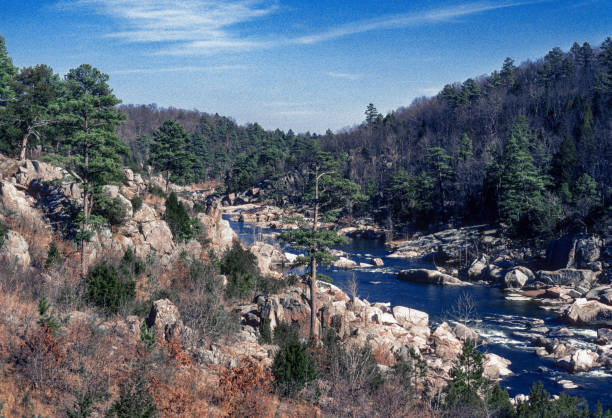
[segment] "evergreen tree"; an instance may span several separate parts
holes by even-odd
[[[480,395],[487,392],[491,382],[483,376],[484,369],[483,364],[482,355],[476,348],[471,340],[467,339],[463,345],[462,351],[459,355],[452,370],[452,374],[453,378],[447,389],[446,403],[448,408],[452,409],[458,406],[464,407],[469,406],[479,409],[484,408],[484,402]]]
[[[560,191],[562,196],[566,201],[570,201],[572,197],[570,192],[571,188],[574,183],[578,171],[579,163],[576,153],[576,147],[574,141],[567,135],[561,144],[558,152],[554,154],[551,167],[551,175],[555,183],[555,188]]]
[[[123,179],[122,156],[126,151],[126,147],[114,133],[115,128],[123,119],[123,115],[116,110],[115,106],[120,102],[107,84],[109,77],[90,65],[85,64],[70,70],[65,79],[67,90],[60,102],[61,113],[60,117],[68,134],[67,141],[72,149],[69,163],[81,180],[83,192],[83,210],[81,218],[81,230],[78,237],[81,242],[81,272],[84,277],[87,273],[87,242],[93,233],[89,227],[102,221],[96,217],[90,217],[94,202],[94,195],[103,185],[117,183]]]
[[[11,87],[12,81],[17,73],[17,69],[13,64],[11,59],[8,54],[4,37],[0,35],[0,110],[14,97],[14,92]]]
[[[185,183],[192,179],[194,174],[194,167],[197,163],[197,159],[190,149],[191,142],[187,134],[182,125],[173,120],[167,120],[153,135],[153,140],[150,147],[150,163],[158,171],[166,174],[166,191],[170,181]]]
[[[534,163],[533,157],[529,151],[529,143],[532,136],[525,117],[521,117],[513,124],[511,135],[504,148],[502,159],[502,170],[500,182],[501,192],[499,204],[503,221],[516,228],[519,222],[526,217],[537,216],[542,210],[544,203],[544,193],[547,182],[545,177]]]
[[[444,212],[446,207],[447,197],[450,192],[449,188],[454,177],[454,171],[450,164],[451,157],[447,154],[446,150],[440,147],[433,147],[428,149],[428,174],[433,180],[435,189],[438,195],[440,211]]]
[[[60,87],[59,77],[55,75],[50,67],[43,65],[32,67],[23,68],[16,77],[12,85],[15,96],[8,104],[6,111],[13,124],[20,131],[19,159],[24,161],[29,143],[29,138],[34,137],[40,141],[43,130],[56,121],[57,105],[56,101]]]
[[[376,108],[373,104],[374,103],[369,103],[364,113],[365,113],[366,119],[366,124],[371,127],[379,116],[379,114]]]
[[[296,248],[305,250],[305,254],[296,261],[296,265],[310,265],[310,306],[311,310],[310,333],[311,338],[317,338],[318,332],[316,325],[317,306],[316,299],[317,265],[320,263],[326,265],[330,264],[333,259],[328,247],[346,242],[345,238],[334,231],[327,229],[319,230],[320,218],[330,221],[338,216],[338,205],[347,200],[356,199],[358,185],[345,183],[349,180],[339,178],[338,168],[338,162],[332,159],[328,154],[320,153],[318,162],[313,165],[311,190],[307,197],[307,203],[312,207],[314,215],[311,227],[304,226],[300,228],[283,232],[279,238],[290,243]]]
[[[472,144],[472,140],[465,131],[461,136],[459,143],[459,152],[458,157],[460,161],[465,162],[469,160],[473,155]]]

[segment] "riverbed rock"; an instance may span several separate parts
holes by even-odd
[[[400,280],[418,283],[441,285],[470,285],[470,284],[452,276],[440,272],[435,270],[421,269],[406,269],[397,274],[397,278]]]
[[[518,266],[513,268],[504,275],[503,283],[504,287],[509,288],[515,288],[520,289],[526,284],[529,279],[533,279],[535,276],[530,270],[525,267]]]
[[[486,353],[483,357],[483,366],[484,368],[483,377],[493,380],[498,380],[504,377],[512,375],[513,373],[509,368],[511,361],[500,356],[492,353]]]
[[[585,298],[579,298],[565,310],[563,316],[571,322],[575,324],[612,326],[612,307],[601,303],[601,302],[593,300],[589,301]]]
[[[338,268],[347,269],[353,269],[357,267],[357,263],[356,262],[345,257],[339,257],[338,259],[334,261],[333,266]]]
[[[536,288],[541,288],[553,286],[572,286],[570,287],[583,286],[590,287],[597,277],[591,270],[581,269],[573,269],[567,268],[554,271],[546,271],[542,270],[537,272],[537,276],[527,282],[527,287]]]
[[[591,370],[596,364],[597,360],[599,356],[595,353],[589,350],[583,349],[579,349],[574,352],[571,357],[570,367],[572,372],[582,372]]]
[[[383,260],[380,258],[373,258],[372,261],[372,265],[379,267],[383,266],[384,264]]]
[[[485,255],[481,255],[481,256],[473,261],[469,268],[467,273],[470,280],[480,280],[484,278],[485,273],[487,269],[487,260]]]
[[[478,341],[479,337],[478,333],[473,330],[467,326],[458,322],[454,327],[453,330],[456,336],[463,341],[465,341],[468,339],[475,343]]]
[[[403,327],[409,329],[414,326],[428,327],[429,315],[425,312],[401,306],[395,306],[393,309],[393,314],[398,323]]]

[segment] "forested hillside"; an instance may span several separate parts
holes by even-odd
[[[612,39],[607,38],[599,47],[575,43],[568,53],[554,47],[544,58],[516,65],[510,57],[494,73],[446,86],[436,97],[416,99],[411,105],[382,116],[372,103],[365,109],[365,122],[347,131],[322,135],[265,130],[256,123],[240,126],[228,117],[152,105],[119,105],[126,121],[114,129],[129,147],[123,162],[141,171],[148,165],[167,175],[168,180],[180,183],[222,180],[228,193],[257,185],[264,186],[267,196],[277,204],[299,203],[314,164],[326,154],[335,160],[341,175],[359,184],[367,199],[358,199],[345,213],[375,217],[379,223],[396,231],[421,229],[449,223],[504,222],[518,236],[547,236],[574,229],[583,230],[603,225],[600,221],[609,210],[612,178]],[[3,44],[1,151],[8,154],[59,160],[72,152],[62,106],[69,96],[66,82],[45,65],[18,70],[12,66]]]
[[[407,226],[414,229],[451,221],[466,223],[503,221],[515,227],[515,232],[530,235],[588,228],[606,211],[610,199],[612,139],[612,42],[609,37],[598,47],[575,43],[568,53],[554,47],[544,58],[516,65],[510,57],[506,59],[499,70],[491,74],[446,86],[436,97],[416,99],[411,105],[386,115],[379,114],[371,103],[366,110],[364,123],[345,132],[321,136],[265,131],[257,124],[240,127],[227,118],[180,110],[129,106],[121,108],[128,116],[128,124],[120,128],[120,135],[131,144],[137,162],[146,161],[138,135],[149,134],[166,119],[177,119],[191,134],[194,151],[202,163],[202,172],[196,177],[225,179],[228,191],[234,191],[265,182],[272,196],[282,195],[299,201],[300,192],[296,178],[306,174],[318,151],[326,151],[341,160],[345,176],[358,183],[369,200],[355,209],[363,214],[374,213],[380,222],[389,226]]]

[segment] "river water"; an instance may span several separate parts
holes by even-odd
[[[350,260],[367,263],[374,257],[381,257],[385,267],[371,267],[348,270],[322,267],[320,272],[331,277],[334,284],[348,293],[349,282],[354,277],[357,282],[357,292],[360,298],[373,302],[390,302],[392,306],[401,305],[424,311],[430,315],[430,326],[448,319],[448,313],[456,304],[459,297],[468,294],[475,303],[474,321],[468,324],[487,340],[481,351],[495,353],[511,361],[510,369],[515,373],[499,383],[513,396],[521,393],[528,394],[533,382],[541,381],[549,393],[557,394],[564,390],[557,381],[570,379],[578,388],[564,391],[570,395],[584,397],[593,406],[598,399],[605,405],[612,405],[612,370],[594,370],[582,373],[569,373],[554,366],[554,361],[536,356],[534,344],[527,339],[514,336],[513,332],[528,332],[528,324],[537,319],[543,320],[545,326],[552,330],[565,327],[575,333],[574,337],[560,339],[570,340],[572,345],[596,350],[596,346],[591,342],[596,336],[596,329],[573,327],[557,319],[556,314],[540,308],[536,302],[528,298],[512,296],[498,288],[484,285],[466,286],[438,286],[399,281],[396,276],[401,269],[424,267],[432,267],[425,263],[387,257],[392,252],[380,241],[354,239],[337,249],[345,251]],[[230,225],[244,244],[249,245],[255,240],[278,244],[276,237],[278,230],[264,229],[247,224],[230,221]],[[296,252],[281,243],[283,251]]]

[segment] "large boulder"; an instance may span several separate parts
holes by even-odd
[[[338,259],[334,261],[333,266],[338,268],[347,269],[352,269],[357,267],[357,263],[356,262],[345,257],[339,257]]]
[[[30,266],[31,260],[28,243],[26,241],[19,233],[9,230],[4,237],[4,241],[0,249],[0,256],[5,264],[13,265],[23,271],[27,270]],[[2,241],[1,237],[0,241]]]
[[[511,361],[500,356],[492,353],[486,353],[483,357],[483,365],[484,369],[483,376],[489,379],[493,380],[497,380],[504,377],[512,375],[513,373],[508,367],[511,363]]]
[[[170,254],[174,247],[172,232],[165,221],[159,220],[142,224],[142,233],[147,243],[159,253]]]
[[[588,268],[600,258],[603,242],[598,236],[579,234],[581,235],[568,235],[551,242],[547,251],[547,263],[549,268],[554,270],[568,268]]]
[[[474,260],[470,266],[467,273],[469,280],[479,280],[484,278],[484,275],[487,269],[487,258],[482,254],[479,258]]]
[[[603,243],[601,239],[595,236],[590,236],[586,237],[583,237],[576,240],[574,253],[575,265],[579,268],[586,268],[593,263],[599,260]]]
[[[522,266],[518,266],[513,268],[504,275],[503,284],[505,288],[515,288],[520,289],[526,284],[529,279],[533,279],[535,277],[533,273],[528,269]]]
[[[448,361],[454,361],[457,356],[462,350],[462,343],[454,334],[449,325],[445,322],[443,322],[435,329],[431,336],[433,341],[436,355],[441,358]]]
[[[588,288],[596,279],[596,274],[589,270],[567,268],[554,271],[538,271],[536,279],[530,279],[527,285],[539,282],[543,287],[550,286],[569,286],[573,287],[580,286],[585,286]]]
[[[403,327],[408,329],[414,326],[421,326],[428,327],[429,315],[425,312],[401,306],[395,306],[393,309],[393,314],[398,323]]]
[[[227,220],[222,219],[220,210],[217,208],[212,208],[208,214],[199,213],[197,216],[199,221],[205,226],[208,237],[213,244],[217,253],[219,254],[223,253],[226,249],[230,248],[234,240],[239,239]]]
[[[154,302],[146,321],[147,326],[154,329],[156,336],[163,337],[168,341],[173,340],[180,343],[182,341],[184,326],[181,320],[178,308],[168,299],[161,299]]]
[[[585,298],[580,298],[575,300],[575,302],[567,308],[563,315],[567,319],[571,322],[578,324],[595,325],[612,326],[612,307],[604,304],[598,301],[592,300],[589,301]]]
[[[453,330],[456,336],[463,341],[470,340],[475,343],[478,341],[479,337],[478,333],[473,330],[467,326],[461,323],[457,323]]]
[[[406,270],[402,270],[397,276],[398,280],[420,283],[442,285],[468,285],[470,284],[452,276],[440,272],[436,270],[422,269],[408,269]]]
[[[570,370],[573,372],[582,372],[591,370],[596,364],[598,358],[598,354],[586,349],[579,349],[574,352],[571,357],[570,366]]]
[[[267,243],[258,241],[251,245],[250,250],[256,257],[259,269],[264,276],[280,276],[279,272],[273,270],[279,270],[287,261],[283,253],[278,249],[272,245]]]

